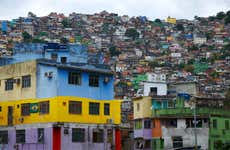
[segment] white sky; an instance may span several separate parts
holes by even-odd
[[[193,19],[195,15],[204,17],[214,15],[218,12],[222,11],[226,11],[230,10],[230,0],[0,0],[0,20],[17,18],[20,16],[25,17],[29,11],[34,13],[38,16],[43,16],[47,15],[51,12],[63,13],[66,15],[73,12],[80,13],[84,13],[91,14],[100,12],[104,10],[122,15],[126,14],[130,16],[146,16],[150,19],[154,19],[159,18],[163,19],[169,16],[178,18],[182,19]]]

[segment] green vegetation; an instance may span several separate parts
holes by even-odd
[[[134,40],[138,38],[140,34],[139,33],[135,28],[128,28],[125,33],[125,36],[132,38]]]

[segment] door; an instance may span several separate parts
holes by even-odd
[[[8,126],[12,126],[13,124],[13,106],[8,106]]]
[[[59,127],[53,127],[53,150],[61,150],[61,128]]]

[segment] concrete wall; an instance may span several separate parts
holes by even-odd
[[[53,66],[41,65],[39,63],[38,67],[37,76],[37,97],[40,98],[44,98],[58,96],[72,96],[85,97],[100,100],[112,100],[114,97],[114,90],[113,86],[114,80],[112,75],[107,75],[99,74],[99,87],[93,87],[89,86],[89,73],[87,72],[82,72],[81,75],[82,79],[81,80],[81,85],[78,85],[68,84],[68,72],[71,71],[76,71],[78,70],[73,70],[57,69],[57,68]],[[52,72],[52,78],[45,77],[45,72]],[[110,78],[108,83],[104,83],[104,79],[106,76]]]
[[[187,147],[194,146],[195,144],[194,128],[186,128],[186,124],[184,119],[178,119],[177,124],[177,128],[167,128],[163,126],[162,125],[162,130],[163,134],[162,137],[164,140],[164,148],[167,149],[173,148],[173,144],[172,137],[175,136],[181,136],[183,140],[183,147]],[[197,134],[197,144],[201,146],[202,149],[207,150],[208,148],[209,130],[209,128],[197,128],[196,132]]]
[[[57,68],[52,66],[42,65],[38,64],[37,67],[37,86],[36,97],[39,98],[44,98],[53,97],[58,95],[57,86],[58,88],[58,73]],[[52,72],[52,78],[47,77],[46,78],[45,73],[50,73],[48,72]]]
[[[44,143],[38,143],[37,140],[38,136],[37,133],[37,128],[35,127],[16,127],[8,128],[8,144],[0,145],[0,148],[2,145],[3,150],[13,150],[17,149],[14,147],[18,147],[18,150],[51,150],[52,148],[52,127],[44,126],[39,126],[42,128],[44,127]],[[16,130],[20,130],[18,129],[25,129],[26,139],[25,143],[16,143]],[[0,130],[4,130],[4,128],[3,128]]]
[[[134,138],[139,138],[148,139],[152,139],[152,129],[135,129],[134,132]]]
[[[150,118],[151,116],[151,111],[152,113],[151,106],[151,97],[143,97],[140,99],[134,100],[133,103],[134,115],[134,119],[145,118]],[[138,110],[137,106],[138,107],[139,104],[139,110]]]
[[[27,62],[19,63],[0,67],[0,93],[1,97],[0,101],[13,100],[25,99],[34,98],[36,97],[36,61],[29,61]],[[10,90],[6,91],[5,89],[5,85],[6,79],[10,79],[8,78],[19,79],[20,79],[20,83],[18,84],[14,83],[13,88],[13,90]],[[24,75],[31,75],[31,87],[27,88],[22,88],[22,76],[26,76]]]
[[[94,125],[72,124],[67,124],[69,132],[68,134],[64,134],[64,127],[61,127],[61,149],[64,150],[75,150],[73,149],[82,150],[108,150],[111,148],[111,144],[114,144],[114,131],[112,140],[108,142],[107,131],[107,129],[112,129],[112,127],[106,126],[108,127]],[[17,150],[52,150],[53,145],[53,131],[52,124],[35,124],[37,125],[32,125],[20,126],[9,128],[3,128],[0,130],[8,130],[8,140],[9,138],[8,144],[0,145],[1,150],[15,150],[15,146],[19,147],[18,148]],[[82,142],[72,142],[72,128],[85,128],[85,142],[81,143]],[[93,129],[97,129],[95,128],[99,128],[104,130],[104,142],[100,143],[93,143]],[[18,129],[25,129],[25,134],[26,140],[25,138],[25,143],[16,143],[16,130],[20,130]],[[38,143],[37,138],[38,140],[38,135],[37,128],[44,128],[44,143]]]
[[[151,86],[152,87],[156,87],[157,89],[157,95],[167,95],[167,84],[166,83],[162,83],[158,82],[160,83],[148,82],[144,82],[144,96],[149,96]]]
[[[87,72],[82,72],[81,75],[81,85],[76,85],[68,84],[68,72],[71,71],[77,71],[75,70],[67,70],[59,69],[58,72],[58,78],[59,76],[58,85],[58,95],[61,96],[74,96],[85,97],[100,100],[110,100],[114,98],[114,88],[113,86],[114,80],[112,76],[113,75],[107,75],[99,74],[99,87],[95,87],[89,86],[89,73]],[[109,77],[109,81],[108,83],[104,83],[104,79],[106,76]]]

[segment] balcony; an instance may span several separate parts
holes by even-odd
[[[152,110],[152,117],[170,117],[174,118],[185,117],[193,117],[194,110],[190,108],[166,108],[162,109],[156,109]],[[229,111],[227,110],[222,109],[208,108],[205,107],[201,108],[196,108],[196,115],[199,116],[208,116],[212,115],[223,116],[230,116]]]

